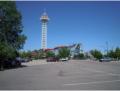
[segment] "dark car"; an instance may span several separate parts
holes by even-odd
[[[4,69],[4,61],[0,59],[0,71],[3,71]]]
[[[6,60],[1,60],[0,63],[0,69],[1,71],[7,68],[8,70],[8,68],[19,67],[21,66],[21,61],[16,59],[4,59]]]
[[[22,62],[21,63],[26,61],[22,58],[20,57],[18,57],[17,56],[16,61]]]
[[[31,58],[27,58],[23,60],[25,60],[25,62],[29,62],[33,60]]]
[[[3,62],[4,66],[4,68],[8,68],[17,67],[21,66],[21,62],[20,61],[15,59],[13,60],[7,59],[9,60],[4,60],[4,64]]]
[[[59,61],[59,58],[55,57],[48,57],[47,60],[47,62],[55,62]]]
[[[99,62],[108,62],[112,61],[112,58],[108,57],[105,57],[101,59],[100,58]]]
[[[22,63],[29,62],[33,60],[30,58],[25,58],[17,57],[16,60]]]

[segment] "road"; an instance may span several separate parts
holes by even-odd
[[[120,62],[101,62],[103,63],[93,61],[77,60],[70,60],[69,62],[65,62],[47,63],[43,61],[45,60],[39,60],[34,63],[29,63],[23,64],[27,66],[25,66],[21,68],[5,70],[6,71],[0,71],[0,89],[3,90],[120,90]]]

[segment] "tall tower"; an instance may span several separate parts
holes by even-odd
[[[49,20],[49,18],[46,12],[44,10],[44,12],[40,18],[42,24],[41,28],[42,26],[42,32],[41,45],[41,49],[43,49],[43,50],[47,48],[47,24]]]

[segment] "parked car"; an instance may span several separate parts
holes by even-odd
[[[26,58],[25,57],[24,62],[30,62],[32,60],[28,58]]]
[[[55,57],[48,57],[47,60],[47,62],[55,62],[59,61],[59,58]]]
[[[0,60],[0,71],[3,71],[4,69],[4,61],[2,60]]]
[[[16,59],[5,59],[1,61],[0,62],[0,69],[1,71],[5,69],[6,68],[7,68],[20,67],[21,65],[21,61]]]
[[[15,59],[13,60],[7,59],[9,60],[4,60],[4,64],[3,62],[4,68],[8,68],[17,67],[21,66],[21,62],[20,61]]]
[[[60,61],[68,61],[70,59],[67,57],[65,58],[61,58]]]
[[[22,62],[20,63],[25,62],[25,59],[21,58],[22,57],[17,57],[16,60]]]
[[[16,60],[17,60],[24,63],[24,62],[28,62],[33,60],[30,58],[25,58],[17,57]]]
[[[108,62],[112,61],[112,58],[108,57],[105,57],[101,59],[100,58],[99,62]]]

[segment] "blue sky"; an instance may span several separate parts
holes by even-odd
[[[118,45],[120,48],[120,38],[119,40],[120,32],[120,1],[116,2],[110,1],[109,2],[103,1],[94,1],[96,2],[90,1],[70,1],[72,2],[68,1],[67,2],[63,1],[60,2],[56,1],[18,1],[16,2],[18,10],[21,12],[23,18],[22,21],[24,28],[23,27],[23,32],[27,37],[26,43],[25,44],[23,50],[29,50],[40,49],[41,47],[41,26],[40,17],[42,14],[45,8],[47,12],[50,19],[49,23],[48,24],[48,48],[53,48],[56,46],[63,45],[67,45],[75,43],[82,43],[82,48],[84,51],[88,51],[92,49],[98,49],[102,51],[106,50],[106,42],[108,42],[108,45],[109,49],[114,48]]]

